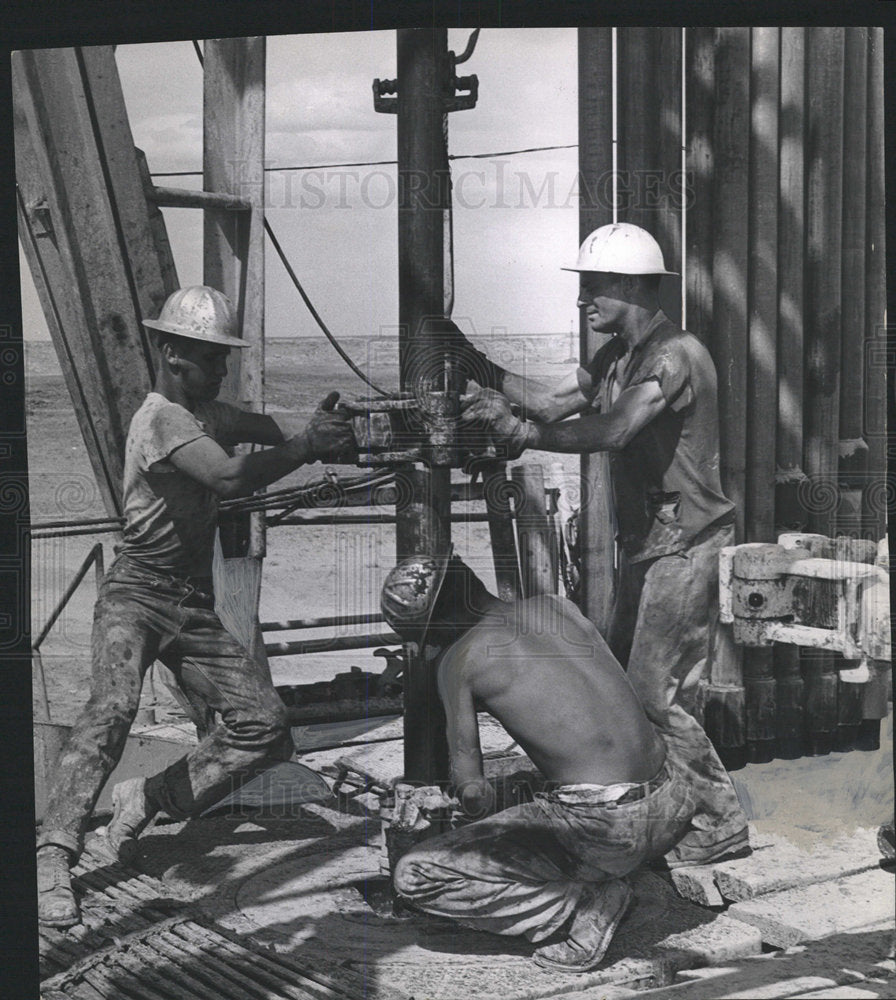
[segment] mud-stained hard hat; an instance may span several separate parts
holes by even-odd
[[[450,547],[448,552],[440,556],[421,554],[410,556],[399,562],[388,574],[381,591],[381,609],[388,623],[399,635],[417,641],[422,649],[436,603],[443,584],[451,552]]]
[[[666,269],[661,248],[652,235],[640,227],[629,223],[615,223],[600,227],[588,235],[581,245],[575,265],[560,268],[564,270],[583,272],[604,272],[637,275],[659,274],[673,275],[678,273]]]
[[[237,336],[238,328],[236,312],[229,298],[216,289],[203,285],[198,285],[179,289],[171,294],[165,302],[157,319],[143,321],[144,327],[188,338],[238,348],[251,347],[249,342]]]

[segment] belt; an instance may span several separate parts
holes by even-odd
[[[655,777],[644,783],[638,785],[627,791],[618,799],[609,805],[617,805],[629,803],[641,800],[660,788],[667,781],[670,776],[665,762]]]

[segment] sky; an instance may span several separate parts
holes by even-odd
[[[510,333],[569,332],[578,321],[576,276],[559,269],[575,258],[578,240],[577,149],[453,161],[455,319],[479,340]],[[394,332],[398,323],[396,169],[394,165],[267,173],[267,218],[311,299],[336,337],[377,336]],[[269,167],[334,164],[396,159],[396,116],[373,111],[372,79],[396,77],[396,40],[394,31],[268,36],[266,60],[266,162]],[[576,29],[483,29],[472,57],[458,68],[458,74],[479,76],[479,98],[476,108],[449,115],[449,152],[454,155],[493,153],[542,146],[575,146],[577,139]],[[202,71],[190,41],[118,46],[116,56],[135,144],[145,151],[151,173],[202,169]],[[268,241],[266,248],[266,336],[321,336]],[[181,285],[202,282],[202,228],[199,210],[164,209]],[[26,264],[21,256],[25,339],[49,339]],[[448,31],[448,47],[459,54],[466,46],[469,30]],[[158,185],[196,187],[200,178],[156,178]]]

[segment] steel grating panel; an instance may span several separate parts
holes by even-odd
[[[81,905],[82,923],[64,932],[50,928],[40,927],[41,1000],[278,1000],[403,1000],[399,992],[379,988],[351,969],[331,966],[326,973],[262,947],[218,926],[183,899],[172,898],[169,888],[160,880],[130,870],[88,849],[74,870],[73,884]]]

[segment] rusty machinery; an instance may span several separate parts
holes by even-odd
[[[839,673],[842,681],[861,683],[868,681],[875,663],[888,663],[891,656],[889,578],[886,544],[845,537],[832,538],[816,534],[785,533],[779,536],[777,544],[749,543],[723,549],[720,558],[720,621],[732,624],[735,642],[748,646],[769,646],[776,642],[828,650],[844,657]]]

